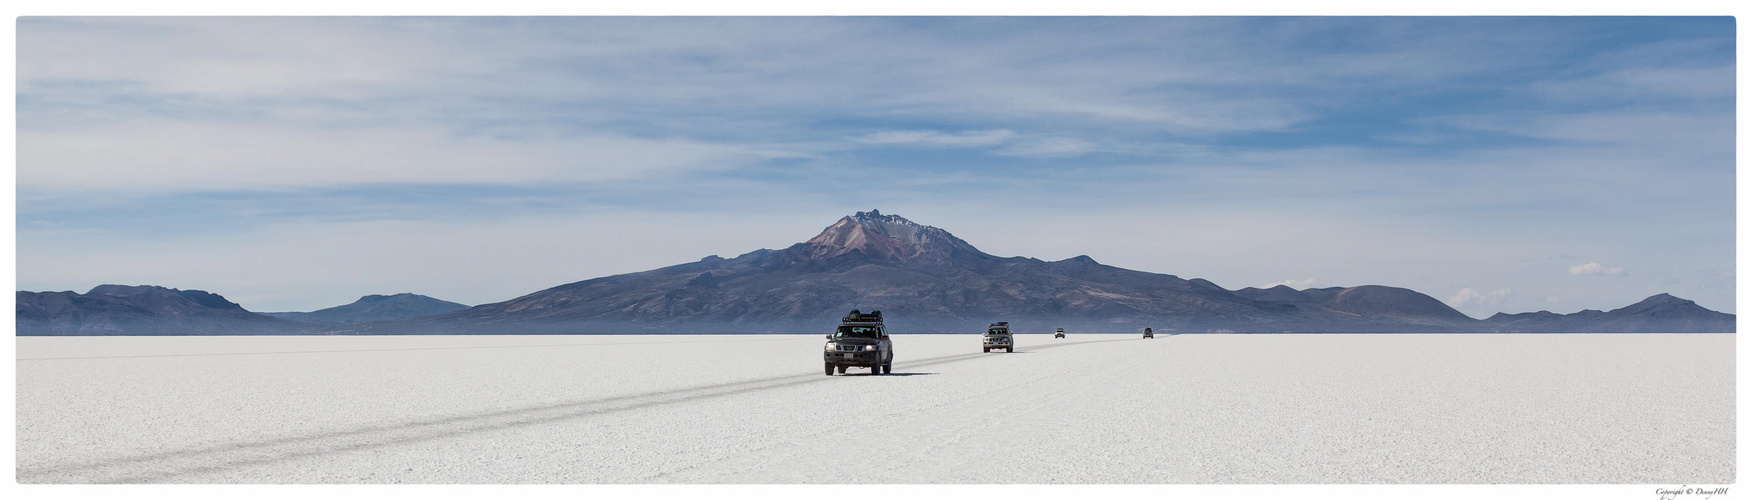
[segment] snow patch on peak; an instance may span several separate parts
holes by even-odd
[[[809,258],[818,259],[829,258],[856,250],[872,256],[894,261],[907,261],[929,254],[947,255],[955,249],[972,252],[978,251],[942,229],[916,223],[897,215],[883,214],[874,209],[868,212],[860,212],[844,217],[805,243],[814,249],[809,252]]]

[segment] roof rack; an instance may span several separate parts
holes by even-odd
[[[883,320],[881,311],[877,310],[873,310],[868,313],[863,313],[858,310],[853,310],[843,318],[842,322],[882,322]]]

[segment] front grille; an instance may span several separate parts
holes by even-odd
[[[839,345],[837,350],[844,351],[862,351],[864,346],[860,345]]]

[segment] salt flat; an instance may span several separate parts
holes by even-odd
[[[1163,335],[1019,336],[1017,353],[980,353],[978,335],[897,335],[893,375],[822,376],[819,336],[729,335],[707,336],[129,337],[17,338],[17,479],[24,483],[164,482],[179,483],[1609,483],[1721,484],[1734,482],[1734,336],[1694,334],[1458,335]]]

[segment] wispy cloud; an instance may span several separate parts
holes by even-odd
[[[1010,140],[1016,135],[1012,130],[997,129],[957,132],[953,133],[929,130],[887,131],[868,134],[855,138],[856,142],[865,144],[886,145],[920,145],[954,147],[973,147],[998,145]]]
[[[1302,279],[1302,280],[1291,279],[1265,284],[1258,288],[1270,288],[1281,285],[1296,289],[1303,289],[1311,287],[1317,282],[1312,278]]]
[[[994,153],[1007,156],[1050,157],[1067,157],[1099,152],[1120,152],[1124,150],[1073,137],[1043,137],[1015,141]]]
[[[1594,275],[1615,276],[1625,274],[1624,268],[1614,267],[1607,267],[1594,262],[1584,264],[1575,266],[1569,268],[1569,274],[1578,276],[1589,275]]]
[[[180,124],[116,126],[100,131],[19,133],[18,161],[30,165],[56,165],[60,168],[21,168],[18,178],[20,185],[47,190],[75,189],[173,191],[403,183],[533,184],[541,183],[618,180],[703,169],[724,169],[785,154],[753,145],[712,143],[686,139],[658,139],[602,135],[580,136],[528,136],[458,135],[439,130],[415,128],[312,129],[241,123],[223,127]],[[93,147],[89,137],[93,132],[103,133],[103,147]]]
[[[1458,308],[1473,306],[1491,306],[1499,304],[1512,293],[1510,289],[1499,289],[1486,292],[1482,292],[1469,288],[1462,288],[1446,301],[1448,305]]]

